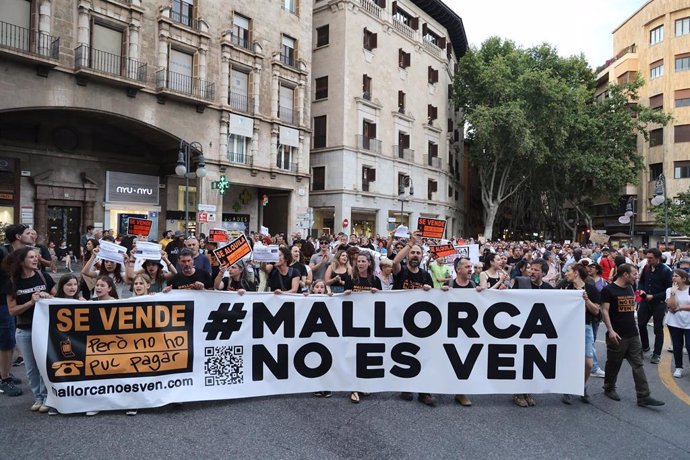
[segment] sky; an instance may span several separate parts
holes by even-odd
[[[510,39],[522,46],[528,47],[546,42],[556,47],[560,55],[565,56],[584,54],[591,67],[597,67],[613,56],[613,43],[612,32],[649,0],[478,0],[444,0],[463,20],[469,44],[479,47],[484,40],[492,36]]]

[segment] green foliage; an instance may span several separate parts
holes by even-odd
[[[680,193],[674,198],[668,200],[668,223],[669,229],[681,235],[690,236],[690,190]],[[654,215],[656,221],[662,228],[665,224],[665,204],[651,207],[651,211]]]

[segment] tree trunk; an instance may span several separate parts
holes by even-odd
[[[500,205],[493,203],[488,206],[485,205],[485,220],[484,237],[488,240],[493,240],[493,227],[498,211]]]

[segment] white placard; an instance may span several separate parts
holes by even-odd
[[[99,249],[98,256],[100,259],[115,262],[124,265],[124,256],[126,253],[127,249],[123,246],[104,240],[99,240]]]
[[[266,245],[255,243],[253,249],[252,254],[252,260],[259,262],[274,263],[278,261],[279,251],[279,245]]]
[[[268,227],[262,226],[260,228],[260,233],[263,235],[270,235]]]
[[[403,225],[401,225],[396,228],[394,235],[394,237],[401,238],[409,238],[410,236],[409,228]]]

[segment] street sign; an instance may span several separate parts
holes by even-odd
[[[217,209],[216,205],[208,204],[204,204],[200,203],[199,205],[198,203],[198,210],[200,211],[211,212],[215,212],[218,210]]]
[[[199,224],[200,223],[207,223],[208,221],[208,216],[206,212],[199,212],[197,215]]]

